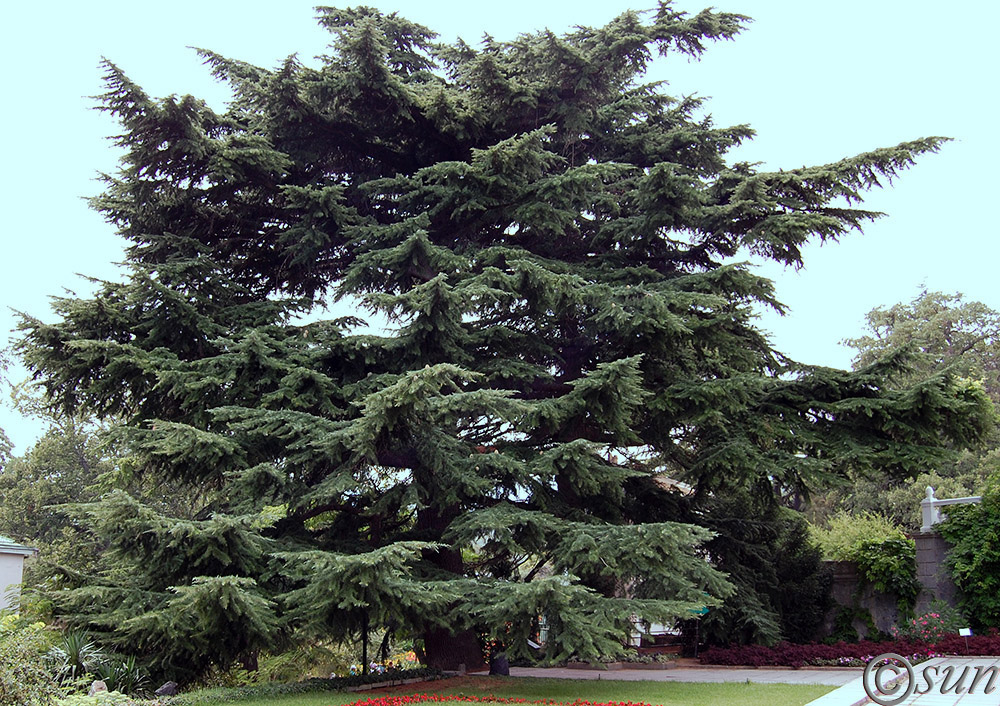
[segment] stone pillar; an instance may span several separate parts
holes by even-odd
[[[952,606],[956,605],[957,589],[945,564],[946,556],[952,546],[934,530],[934,526],[944,520],[949,506],[982,502],[981,496],[973,496],[944,499],[937,499],[933,487],[927,486],[925,498],[921,502],[922,525],[920,532],[913,535],[916,551],[917,579],[923,588],[917,600],[917,613],[924,611],[932,600],[939,599]]]
[[[913,535],[916,551],[917,580],[921,584],[922,589],[917,601],[917,613],[925,611],[930,602],[936,599],[944,601],[950,605],[955,606],[957,590],[945,563],[946,557],[951,545],[935,531],[922,531]]]

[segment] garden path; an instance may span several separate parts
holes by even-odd
[[[915,666],[917,689],[926,693],[913,693],[907,698],[896,701],[886,699],[886,703],[895,706],[997,706],[1000,702],[1000,674],[990,693],[985,692],[991,685],[989,668],[996,668],[1000,673],[1000,657],[950,657],[935,659]],[[852,681],[812,702],[806,706],[860,706],[873,703],[866,695],[862,677],[857,677]],[[982,682],[970,689],[977,673],[982,673]],[[941,686],[948,688],[948,693],[941,694]],[[962,693],[955,694],[955,686],[960,688]],[[949,667],[953,668],[952,672],[947,671]]]
[[[668,681],[712,683],[733,682],[804,684],[819,684],[839,686],[858,680],[862,669],[842,670],[804,669],[775,669],[704,667],[682,667],[658,670],[597,670],[562,668],[542,668],[510,667],[510,675],[516,677],[534,677],[576,679],[593,679],[631,681]]]

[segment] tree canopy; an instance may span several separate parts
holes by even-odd
[[[917,354],[909,375],[926,377],[949,366],[959,374],[981,382],[994,404],[1000,404],[1000,313],[980,301],[968,301],[961,293],[951,294],[923,289],[911,302],[896,304],[890,307],[876,307],[866,315],[866,335],[844,342],[856,349],[855,366],[864,366],[889,352],[909,348]]]
[[[906,363],[898,354],[851,372],[802,365],[778,353],[753,325],[755,306],[782,308],[769,281],[732,258],[746,251],[798,267],[808,240],[833,241],[881,214],[859,208],[862,194],[940,147],[944,138],[922,138],[820,166],[773,172],[726,160],[727,151],[754,134],[748,126],[716,127],[696,96],[673,97],[641,78],[655,52],[699,57],[708,42],[734,38],[748,18],[705,10],[691,17],[662,2],[652,13],[624,13],[604,27],[524,34],[511,41],[440,43],[429,28],[368,8],[319,8],[319,21],[333,35],[329,53],[312,66],[294,56],[269,70],[202,50],[209,70],[232,87],[233,99],[221,114],[193,96],[154,99],[109,61],[101,106],[121,122],[122,166],[92,203],[130,243],[124,281],[102,283],[93,299],[56,299],[57,324],[25,317],[20,350],[55,405],[116,420],[142,471],[212,488],[211,499],[178,518],[119,491],[84,509],[112,548],[103,574],[59,599],[67,619],[99,629],[179,675],[239,659],[251,664],[255,650],[305,635],[343,636],[377,624],[421,639],[431,665],[450,667],[479,661],[476,633],[502,639],[515,655],[545,626],[548,658],[591,657],[616,650],[634,618],[667,622],[730,596],[732,585],[705,560],[710,531],[697,525],[697,503],[733,491],[774,502],[775,494],[814,487],[858,468],[905,475],[982,434],[987,401],[979,388],[944,373],[896,390],[884,382]],[[327,305],[339,301],[370,317],[324,318]],[[690,484],[692,494],[679,499],[665,476]],[[643,509],[681,506],[673,521]]]

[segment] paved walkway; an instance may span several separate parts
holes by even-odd
[[[914,666],[916,681],[915,691],[921,691],[897,702],[889,701],[897,706],[998,706],[1000,702],[1000,657],[951,657],[932,660]],[[812,702],[806,706],[859,706],[872,703],[865,693],[862,678],[858,678]],[[991,687],[990,678],[995,672],[997,676],[989,693],[985,692]],[[978,674],[981,679],[978,684],[972,685]],[[942,694],[942,687],[948,689],[948,693]],[[956,685],[962,692],[955,694]],[[902,684],[905,691],[907,681]],[[990,672],[991,668],[998,671]]]
[[[510,667],[510,675],[517,677],[536,677],[570,679],[591,679],[631,681],[696,682],[714,683],[737,682],[801,684],[818,684],[839,686],[858,680],[862,670],[779,669],[699,668],[682,667],[658,670],[635,670],[631,669],[601,670],[558,668],[536,668]]]
[[[571,679],[713,683],[736,682],[833,685],[839,688],[811,702],[806,706],[860,706],[873,703],[865,693],[862,670],[712,668],[705,666],[655,670],[600,670],[557,668],[510,668],[511,676]],[[951,657],[931,660],[914,667],[916,682],[914,693],[902,701],[888,701],[895,706],[1000,706],[1000,657]],[[972,685],[978,674],[981,681]],[[949,692],[942,694],[942,687],[947,688]],[[995,674],[992,685],[989,678]],[[962,692],[956,694],[956,685]]]

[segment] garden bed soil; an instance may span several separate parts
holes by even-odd
[[[419,683],[434,681],[442,681],[433,677],[416,677],[414,678],[387,680],[383,682],[377,682],[348,688],[347,691],[354,692],[368,691],[376,689],[387,689],[393,687],[401,687]]]
[[[496,677],[475,676],[460,676],[446,677],[428,681],[434,681],[433,690],[441,692],[451,690],[460,690],[468,692],[479,692],[485,694],[492,693],[496,688]],[[411,694],[414,690],[408,685],[399,684],[394,686],[379,687],[379,692],[387,694],[402,693]]]

